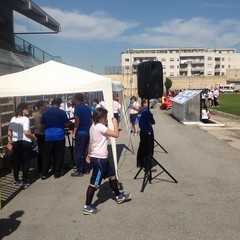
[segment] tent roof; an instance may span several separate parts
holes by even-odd
[[[5,75],[0,77],[0,97],[21,96],[43,95],[52,94],[84,92],[107,91],[112,90],[112,84],[111,79],[84,70],[51,60],[51,61],[42,64],[23,71],[11,74]]]

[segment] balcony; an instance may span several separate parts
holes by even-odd
[[[193,72],[203,72],[204,71],[204,67],[192,67],[191,70]]]
[[[182,72],[187,71],[189,69],[186,67],[184,68],[180,68],[179,71]]]

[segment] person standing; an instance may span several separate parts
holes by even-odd
[[[43,114],[41,119],[41,123],[45,130],[45,156],[43,160],[42,171],[42,177],[41,175],[42,180],[46,180],[50,165],[53,158],[53,173],[55,178],[59,178],[61,175],[64,162],[65,150],[65,127],[67,127],[69,123],[69,119],[64,111],[60,109],[60,105],[62,102],[62,98],[54,98],[51,103],[51,107],[46,110]]]
[[[30,128],[30,122],[28,117],[29,113],[28,104],[23,102],[18,105],[17,107],[15,116],[11,119],[8,130],[8,142],[7,147],[9,151],[12,151],[13,165],[14,185],[22,185],[24,189],[28,188],[30,186],[29,179],[29,172],[32,149],[32,145],[37,145],[37,138],[31,133]],[[22,182],[19,178],[19,173],[22,166],[23,176]]]
[[[213,92],[210,88],[208,91],[208,106],[210,109],[213,105]]]
[[[219,91],[216,87],[213,94],[214,98],[214,107],[218,107],[219,105],[218,99],[219,97]]]
[[[118,125],[120,121],[120,116],[121,104],[119,103],[120,102],[115,99],[117,98],[113,98],[113,109],[114,117],[117,119]]]
[[[138,150],[137,155],[137,167],[145,167],[146,165],[146,161],[148,156],[153,156],[154,152],[154,133],[152,125],[155,124],[155,120],[153,117],[153,115],[148,108],[148,101],[147,99],[143,99],[141,105],[141,115],[139,120],[140,134],[140,141]],[[153,167],[153,163],[151,160],[151,166],[149,167]]]
[[[92,121],[92,115],[90,107],[85,104],[84,101],[84,95],[78,92],[75,96],[75,101],[76,105],[74,114],[75,118],[74,128],[73,131],[72,136],[74,140],[75,138],[74,159],[75,163],[77,167],[77,170],[70,175],[73,177],[80,177],[90,173],[90,168],[89,164],[87,164],[85,160],[87,155],[89,142],[89,131]]]
[[[37,156],[38,170],[41,175],[42,169],[42,163],[44,155],[45,143],[45,132],[41,124],[41,120],[43,113],[46,109],[47,108],[47,104],[46,101],[42,100],[39,100],[36,105],[37,109],[37,111],[33,113],[34,121],[35,133],[36,139],[37,137],[38,149],[38,154]]]
[[[90,129],[90,142],[88,154],[86,158],[86,161],[91,164],[93,168],[89,186],[86,193],[86,202],[83,211],[83,215],[90,215],[100,213],[101,211],[92,205],[92,200],[94,196],[96,189],[100,186],[102,179],[109,178],[109,184],[116,197],[116,203],[120,204],[127,201],[131,199],[131,194],[124,194],[124,192],[120,192],[117,185],[117,180],[115,170],[111,163],[110,163],[108,159],[108,155],[107,144],[108,136],[116,138],[119,136],[118,124],[116,119],[113,117],[112,119],[114,130],[109,129],[106,127],[107,121],[107,116],[108,110],[101,108],[97,108],[93,113],[93,124]]]
[[[134,96],[132,96],[130,100],[130,103],[128,107],[130,110],[130,121],[132,125],[132,128],[131,133],[135,136],[137,136],[138,132],[138,125],[137,120],[139,109],[139,103],[137,102],[137,98]]]

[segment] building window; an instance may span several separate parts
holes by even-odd
[[[212,64],[207,64],[208,69],[209,68],[212,68]]]
[[[212,60],[212,57],[208,57],[207,60]]]
[[[222,58],[222,61],[225,61],[225,58]]]
[[[212,74],[211,70],[210,72],[209,70],[207,73],[208,76],[211,76]]]
[[[162,58],[161,61],[166,61],[166,58]]]
[[[225,68],[224,64],[223,66],[222,64],[221,68]]]
[[[125,58],[125,62],[129,62],[131,60],[129,58]]]
[[[170,69],[174,69],[174,65],[170,65]]]
[[[170,58],[170,61],[174,61],[174,58]]]
[[[170,76],[174,76],[174,72],[170,72]]]

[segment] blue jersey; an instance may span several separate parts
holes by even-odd
[[[154,121],[153,115],[147,108],[143,108],[141,112],[141,115],[139,121],[139,125],[141,132],[146,133],[151,132],[149,133],[153,133],[152,123],[153,124],[155,124],[155,119]]]
[[[57,107],[53,107],[49,108],[44,112],[42,116],[41,123],[45,125],[45,137],[46,141],[57,141],[64,140],[65,138],[65,127],[69,122],[69,120],[65,112]]]
[[[92,116],[90,107],[83,103],[79,103],[75,108],[74,112],[74,116],[79,119],[79,125],[77,131],[77,135],[80,134],[89,134],[89,130],[91,126],[91,118]]]

